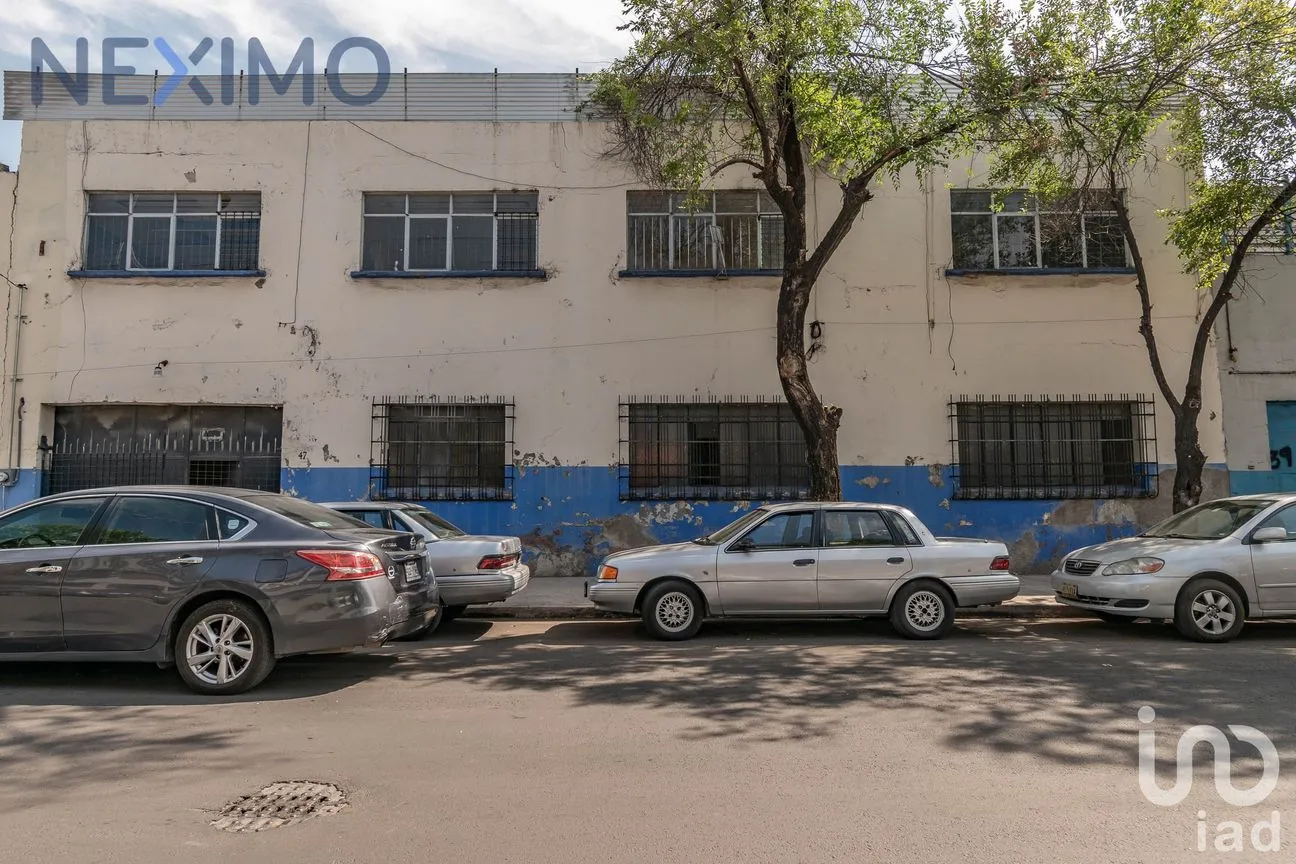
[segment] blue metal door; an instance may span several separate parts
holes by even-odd
[[[1267,413],[1271,468],[1270,487],[1272,491],[1296,491],[1296,401],[1272,401],[1267,403]]]

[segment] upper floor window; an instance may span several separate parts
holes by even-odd
[[[1122,269],[1130,266],[1125,241],[1113,204],[1109,197],[1093,194],[1052,202],[1042,202],[1029,194],[1019,191],[997,193],[993,190],[951,189],[951,223],[953,243],[953,268],[962,270],[1041,269]]]
[[[487,192],[483,193],[365,194],[362,270],[381,272],[413,271],[434,272],[508,272],[538,270],[538,192]]]
[[[374,401],[371,476],[376,500],[507,500],[513,498],[512,431],[515,406],[509,400],[478,401],[430,398],[390,398]]]
[[[88,197],[84,251],[84,271],[246,271],[258,269],[261,198],[260,193],[91,193]]]
[[[961,399],[950,402],[954,450],[956,498],[995,499],[1085,499],[1151,496],[1157,492],[1157,461],[1153,402],[1142,397],[1094,397],[1064,401],[1038,400]]]
[[[739,271],[781,271],[783,264],[783,217],[771,197],[762,190],[706,192],[691,201],[685,193],[633,191],[627,193],[627,272],[678,271],[710,272]]]
[[[644,400],[621,404],[622,445],[621,492],[622,499],[743,499],[772,500],[804,497],[810,487],[804,438],[786,402],[657,402]]]

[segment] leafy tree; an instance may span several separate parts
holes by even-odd
[[[610,155],[626,160],[641,179],[663,188],[698,192],[731,166],[745,166],[764,187],[784,217],[783,268],[777,306],[777,367],[784,394],[806,440],[812,498],[832,501],[842,497],[836,440],[843,410],[823,400],[810,381],[806,348],[806,312],[817,280],[882,181],[898,182],[906,168],[919,175],[970,149],[1000,117],[1025,110],[1046,92],[1046,70],[1057,65],[1044,50],[1048,40],[1024,30],[1041,19],[978,0],[957,6],[953,0],[626,0],[627,27],[637,37],[629,53],[600,75],[594,99],[612,121]],[[828,174],[841,186],[840,207],[821,237],[811,238],[807,225],[807,191],[817,172]]]
[[[1172,504],[1176,513],[1200,502],[1205,457],[1199,442],[1203,368],[1214,322],[1244,281],[1246,254],[1296,199],[1296,6],[1288,0],[1050,0],[1031,12],[1053,21],[1051,50],[1063,85],[1054,92],[1047,112],[1024,112],[998,128],[997,159],[992,175],[997,182],[1024,185],[1043,197],[1114,210],[1136,274],[1134,280],[1141,311],[1138,325],[1159,391],[1173,414],[1176,470]],[[1168,242],[1177,248],[1186,272],[1197,274],[1200,289],[1209,296],[1191,345],[1186,378],[1177,388],[1167,375],[1152,317],[1151,284],[1143,250],[1149,242]],[[1163,212],[1164,234],[1141,236],[1137,233],[1123,192],[1167,157],[1179,160],[1193,179],[1187,202]]]

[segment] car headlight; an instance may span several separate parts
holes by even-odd
[[[1158,558],[1150,557],[1138,557],[1116,562],[1107,566],[1102,572],[1104,576],[1151,574],[1160,571],[1164,566],[1164,561]]]
[[[616,581],[618,576],[618,568],[604,564],[600,568],[598,574],[598,581],[605,582]]]

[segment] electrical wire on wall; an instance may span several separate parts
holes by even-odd
[[[308,177],[313,128],[314,120],[307,121],[307,132],[303,167],[299,230],[292,310],[292,319],[288,322],[278,322],[282,325],[296,325],[298,318],[298,306],[300,287],[300,279],[305,226],[306,202],[308,191]]]

